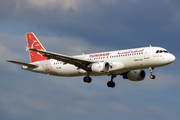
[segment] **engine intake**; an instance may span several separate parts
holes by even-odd
[[[133,70],[135,71],[130,71],[123,75],[124,80],[125,79],[129,79],[131,81],[140,81],[144,80],[145,76],[146,75],[144,70]]]
[[[91,67],[92,72],[109,72],[110,66],[108,62],[99,62],[97,63],[93,63]]]

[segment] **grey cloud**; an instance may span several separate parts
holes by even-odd
[[[166,46],[167,43],[161,42],[162,40],[166,41],[175,36],[179,38],[179,33],[175,33],[180,29],[177,25],[173,25],[171,21],[175,21],[176,17],[178,19],[178,14],[173,11],[172,6],[177,6],[178,4],[175,5],[170,2],[158,0],[148,1],[138,0],[136,1],[132,0],[126,1],[128,0],[115,1],[107,2],[108,4],[100,0],[86,1],[75,1],[78,7],[76,9],[70,6],[65,9],[62,4],[58,4],[61,2],[55,2],[46,6],[40,7],[31,3],[27,1],[18,0],[16,4],[16,8],[13,13],[8,15],[13,19],[21,19],[19,20],[29,21],[32,25],[47,31],[50,31],[60,36],[82,37],[92,43],[96,43],[100,46],[103,42],[103,46],[107,46],[111,43],[117,44],[113,46],[119,49],[119,46],[123,48],[125,43],[126,44],[131,47],[139,45],[140,46],[148,45],[150,44]]]
[[[90,2],[86,1],[79,1],[81,2],[76,1],[78,5],[78,10],[76,10],[71,7],[68,8],[70,9],[64,9],[63,5],[57,3],[51,4],[50,5],[50,6],[39,7],[35,5],[28,2],[28,0],[24,1],[20,0],[18,0],[14,6],[16,6],[12,12],[15,14],[11,16],[11,13],[9,16],[13,17],[17,19],[23,19],[40,23],[50,24],[51,23],[70,25],[69,27],[73,25],[76,25],[76,27],[80,25],[80,27],[86,26],[86,28],[97,28],[101,26],[103,29],[103,26],[107,24],[114,25],[124,24],[130,26],[140,26],[144,25],[161,24],[166,21],[167,21],[169,16],[170,18],[173,11],[172,11],[170,6],[164,2],[159,0],[153,1],[142,1],[140,0],[136,2],[133,2],[133,0],[125,1],[124,0],[115,2],[113,1],[108,4],[103,4],[103,2],[98,0],[94,0]]]
[[[164,120],[173,119],[178,120],[179,118],[177,114],[175,113],[170,112],[169,110],[162,107],[152,105],[148,107],[150,108],[148,109],[152,110],[152,111],[157,118],[166,119]],[[163,117],[165,118],[162,117],[165,113],[167,115],[165,116]]]
[[[2,19],[10,16],[11,14],[12,13],[13,13],[16,7],[16,1],[14,0],[1,0],[0,3],[0,18]]]
[[[23,57],[18,54],[14,52],[9,50],[9,49],[4,46],[0,44],[0,59],[1,57],[0,61],[0,65],[2,69],[0,69],[0,71],[17,71],[17,69],[18,71],[17,66],[12,66],[9,64],[7,64],[6,60],[15,59],[23,59],[21,58]]]
[[[94,79],[93,84],[86,84],[82,82],[81,77],[73,78],[74,79],[69,78],[48,76],[32,73],[27,72],[23,72],[25,75],[16,74],[16,80],[12,79],[6,80],[1,80],[0,104],[2,104],[0,111],[3,111],[5,114],[0,117],[7,119],[9,115],[15,119],[49,119],[52,115],[54,120],[55,119],[61,118],[66,119],[71,119],[75,118],[82,119],[110,119],[108,118],[119,119],[119,117],[126,119],[131,119],[135,117],[139,119],[144,119],[148,117],[156,119],[162,119],[171,117],[171,115],[175,115],[178,119],[180,116],[175,113],[173,109],[166,110],[169,108],[165,105],[169,100],[168,98],[164,101],[160,101],[167,95],[160,95],[154,93],[161,92],[149,87],[150,91],[147,89],[136,87],[140,83],[135,84],[129,81],[125,81],[121,80],[120,82],[116,81],[119,85],[114,89],[107,89],[105,81],[108,81],[108,78],[102,77]],[[158,108],[164,108],[164,111],[154,112],[152,110]],[[177,96],[172,95],[171,99],[173,98],[177,98]],[[161,102],[161,105],[158,106],[155,104]],[[159,117],[151,117],[156,114]],[[102,84],[97,84],[98,81]],[[11,86],[9,88],[6,86]],[[164,112],[167,114],[162,114]],[[152,101],[156,101],[155,103]]]
[[[56,52],[58,53],[72,55],[76,55],[84,53],[88,54],[86,53],[98,52],[107,51],[111,49],[109,48],[108,48],[100,46],[94,45],[85,40],[86,39],[80,38],[64,37],[47,37],[37,36],[38,38],[44,46],[44,47],[50,49],[48,50]]]
[[[168,119],[172,117],[180,119],[178,106],[179,102],[179,80],[178,66],[179,50],[179,1],[167,1],[155,0],[150,1],[136,0],[93,0],[89,1],[81,0],[74,6],[68,5],[65,7],[57,2],[53,2],[46,5],[39,6],[26,0],[15,0],[10,3],[10,0],[0,0],[0,15],[1,19],[0,36],[0,54],[1,58],[0,63],[0,115],[0,119],[15,119],[19,120],[38,119],[98,119],[132,119],[136,118],[142,120],[146,119],[155,120]],[[116,89],[111,89],[107,88],[106,84],[110,77],[92,77],[94,81],[90,84],[85,84],[81,77],[69,78],[48,76],[21,70],[19,66],[4,62],[6,57],[12,59],[21,60],[25,62],[29,61],[28,55],[24,47],[26,44],[24,33],[33,31],[47,50],[64,54],[73,55],[83,52],[87,53],[127,48],[142,46],[147,46],[150,44],[165,47],[171,52],[176,55],[177,59],[174,63],[166,67],[155,69],[157,79],[153,81],[149,79],[149,72],[147,69],[147,76],[145,80],[141,82],[132,82],[127,80],[123,80],[120,76],[114,79],[116,83]]]

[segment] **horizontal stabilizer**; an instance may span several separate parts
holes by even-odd
[[[39,66],[27,63],[15,61],[9,60],[6,61],[9,62],[20,65],[26,66],[31,68],[35,68]]]

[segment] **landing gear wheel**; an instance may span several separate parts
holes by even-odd
[[[111,75],[111,82],[110,80],[107,84],[108,87],[114,88],[115,86],[115,82],[113,82],[113,80],[116,76],[116,74],[112,74],[114,75]]]
[[[155,75],[150,75],[151,80],[152,79],[155,79]]]
[[[83,81],[87,83],[91,83],[92,81],[91,77],[89,77],[85,76],[83,79]]]
[[[150,77],[151,79],[155,79],[155,75],[153,75],[153,73],[154,67],[149,67],[149,69],[151,73]]]
[[[108,87],[114,88],[115,87],[115,83],[113,81],[109,81],[107,84]]]

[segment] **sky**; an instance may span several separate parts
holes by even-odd
[[[50,120],[57,120],[61,119],[66,120],[72,119],[101,120],[107,120],[111,119],[116,120],[122,119],[125,120],[167,120],[171,119],[176,120],[180,120],[180,76],[179,72],[180,58],[179,52],[180,36],[180,1],[174,0],[0,0],[0,92],[0,120]],[[89,84],[83,82],[83,76],[79,77],[59,77],[44,75],[22,70],[20,66],[11,63],[7,63],[6,60],[16,60],[24,62],[30,62],[28,53],[25,49],[26,44],[25,33],[34,32],[45,48],[49,51],[67,55],[76,55],[84,53],[89,53],[107,51],[150,46],[148,45],[163,47],[176,56],[176,60],[170,65],[154,69],[154,73],[156,77],[155,81],[150,79],[150,71],[146,69],[146,78],[142,81],[138,82],[134,82],[124,79],[118,75],[114,80],[116,84],[115,88],[108,88],[106,84],[110,80],[109,76],[92,77],[93,81]]]

